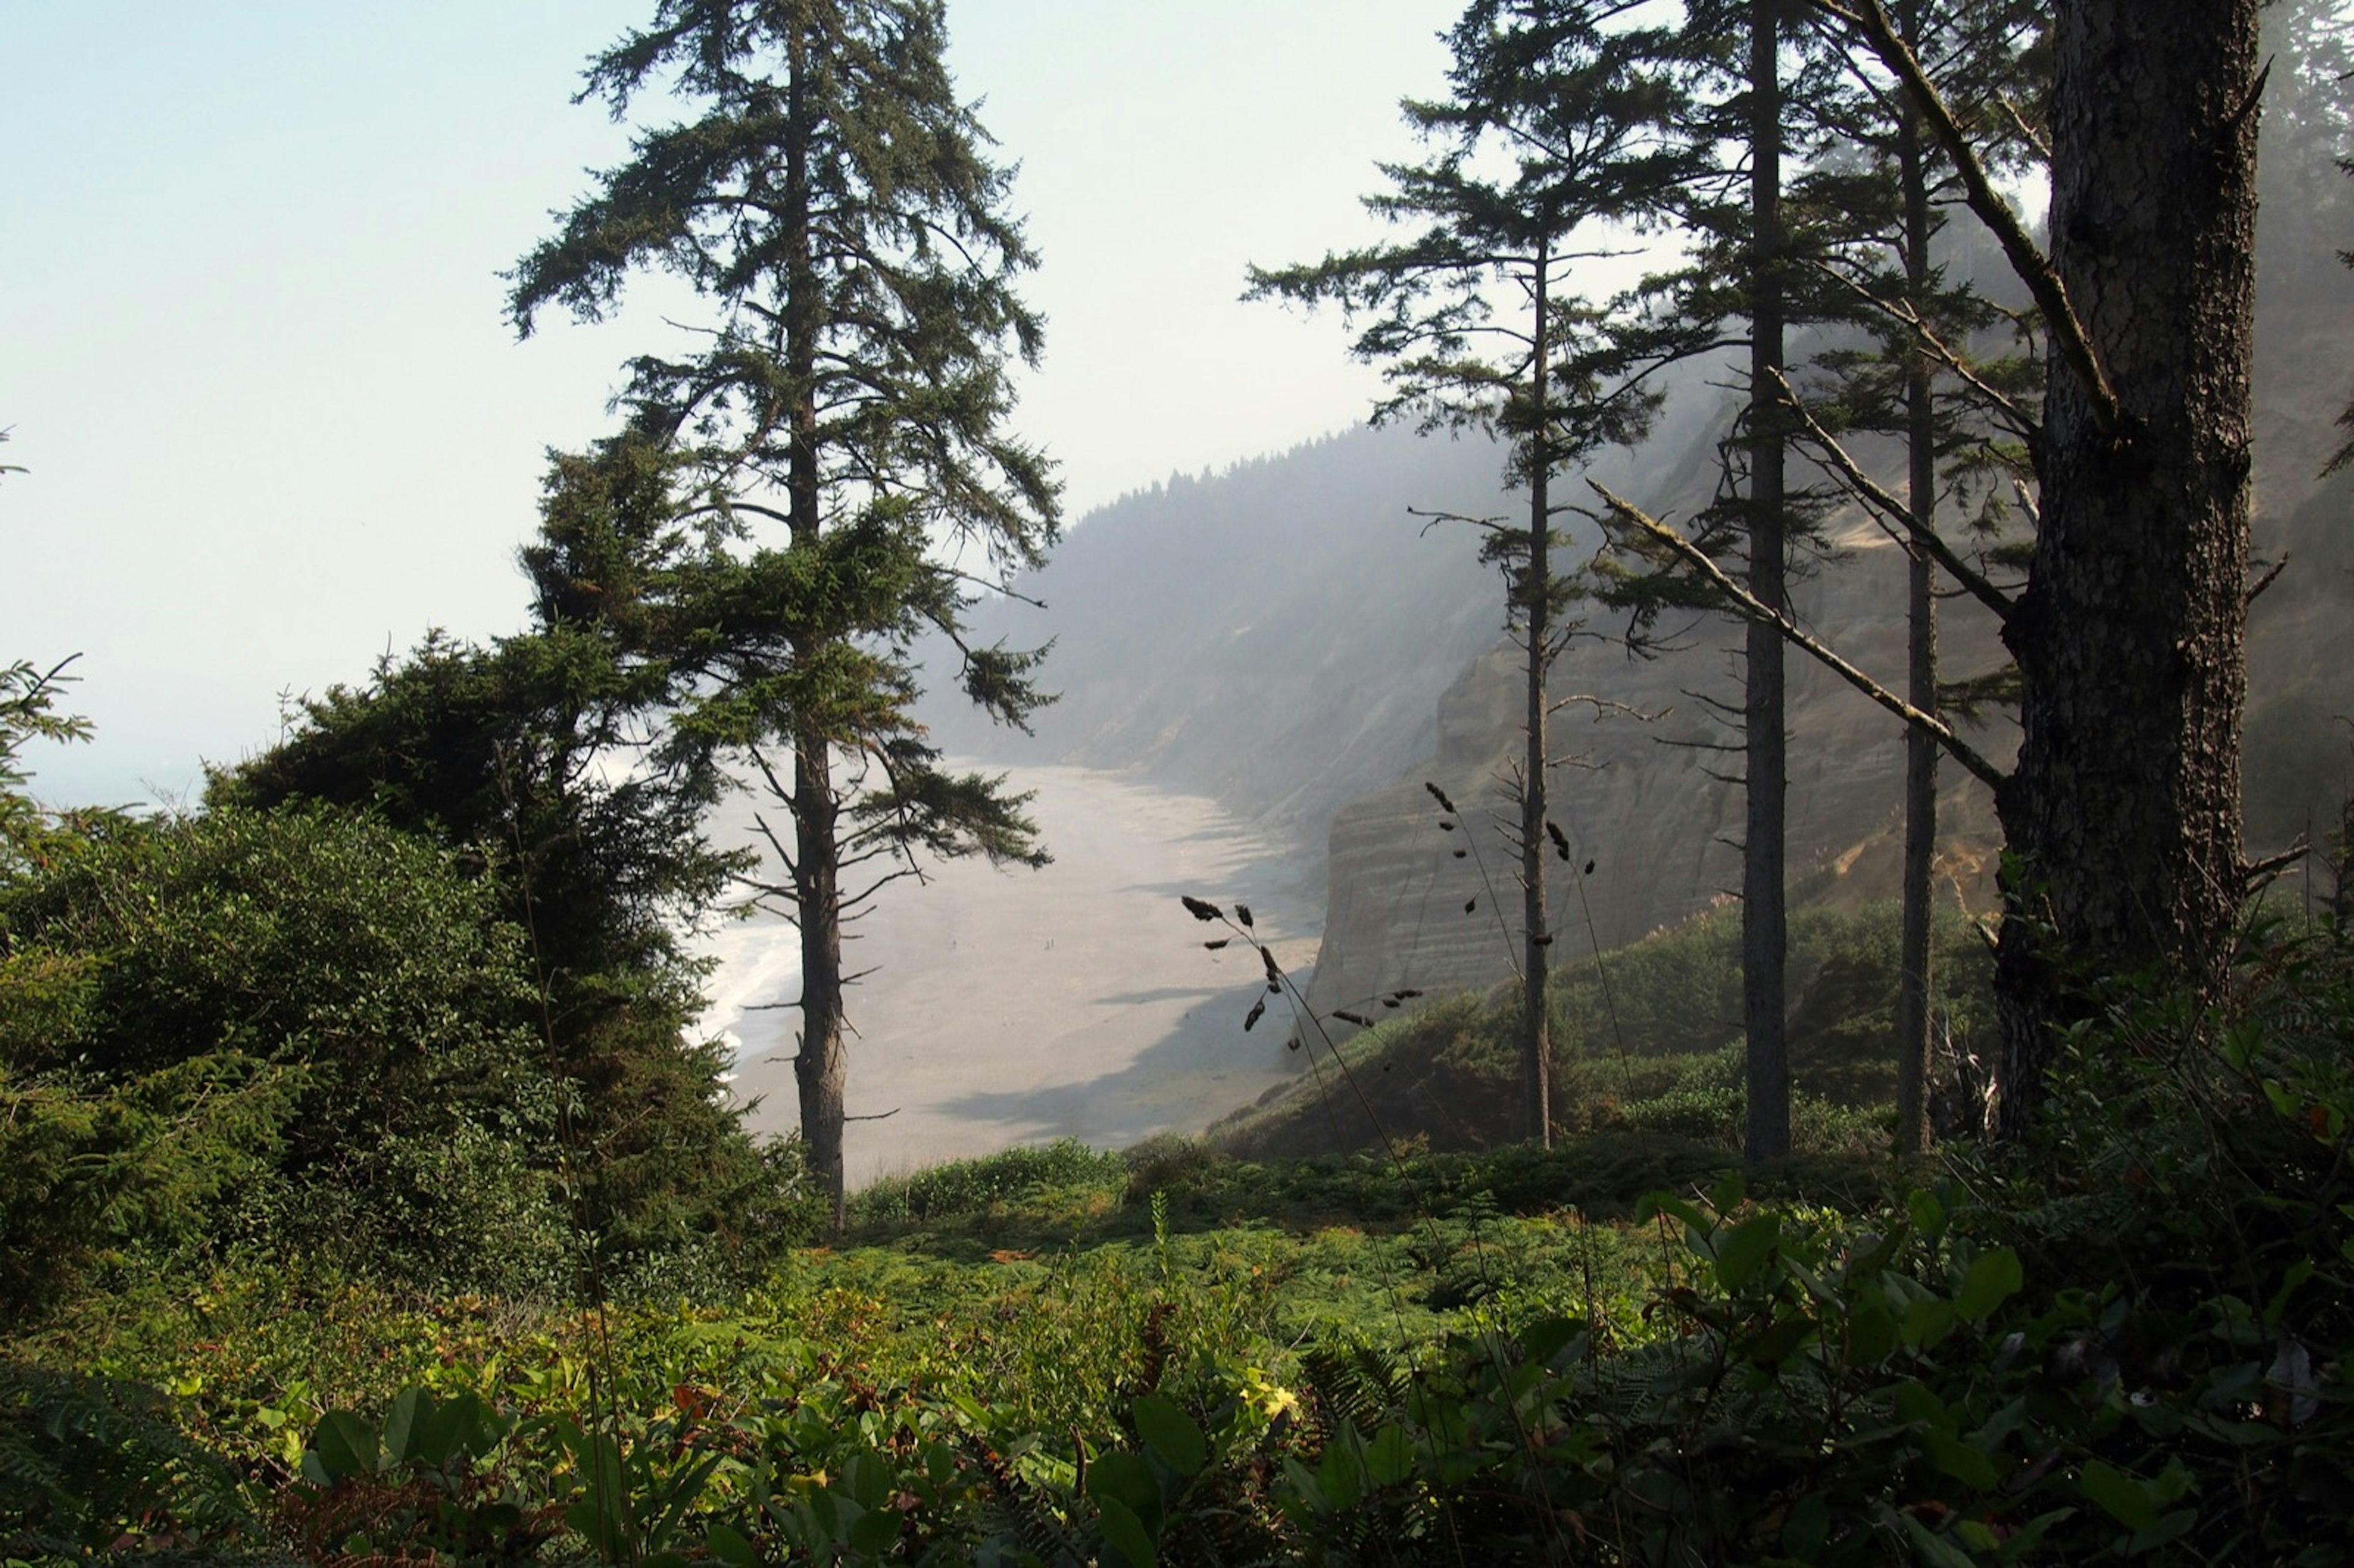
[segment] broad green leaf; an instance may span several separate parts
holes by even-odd
[[[1363,1497],[1367,1478],[1363,1457],[1344,1438],[1356,1438],[1353,1429],[1343,1425],[1324,1451],[1316,1471],[1320,1491],[1335,1509],[1352,1508]]]
[[[1589,1329],[1582,1320],[1555,1317],[1541,1320],[1522,1331],[1520,1338],[1528,1361],[1558,1367],[1565,1351],[1575,1351],[1576,1354],[1567,1359],[1582,1359]]]
[[[627,1531],[618,1516],[599,1507],[597,1496],[593,1493],[570,1503],[565,1510],[564,1519],[573,1531],[586,1539],[603,1555],[619,1561],[629,1550]]]
[[[1946,1538],[1932,1531],[1912,1513],[1899,1513],[1900,1518],[1921,1560],[1934,1568],[1977,1568],[1970,1555]]]
[[[881,1558],[890,1552],[900,1537],[904,1521],[897,1510],[888,1507],[876,1507],[865,1512],[852,1523],[847,1532],[848,1543],[856,1551],[873,1557]]]
[[[1366,1447],[1366,1464],[1376,1487],[1394,1486],[1412,1473],[1414,1459],[1412,1442],[1404,1427],[1396,1423],[1388,1423],[1380,1428]]]
[[[1113,1497],[1098,1497],[1097,1500],[1101,1529],[1107,1544],[1115,1551],[1127,1568],[1152,1568],[1157,1562],[1157,1547],[1154,1540],[1137,1515]]]
[[[1910,1237],[1913,1227],[1903,1221],[1891,1224],[1889,1230],[1850,1257],[1845,1272],[1850,1280],[1867,1279],[1879,1274],[1890,1265]]]
[[[2149,1552],[2183,1535],[2195,1524],[2198,1516],[2196,1509],[2182,1509],[2164,1514],[2148,1527],[2136,1531],[2126,1546],[2127,1553],[2137,1555]]]
[[[1636,1210],[1636,1224],[1647,1224],[1657,1215],[1663,1213],[1681,1221],[1695,1231],[1705,1234],[1709,1227],[1709,1222],[1693,1204],[1667,1192],[1651,1192],[1638,1200]]]
[[[1115,1452],[1103,1455],[1089,1466],[1087,1486],[1087,1495],[1099,1501],[1109,1499],[1119,1501],[1142,1520],[1157,1515],[1161,1499],[1160,1483],[1141,1458],[1130,1453]]]
[[[1134,1406],[1134,1418],[1142,1441],[1152,1453],[1180,1475],[1191,1476],[1199,1472],[1207,1459],[1207,1444],[1200,1427],[1172,1402],[1157,1394],[1141,1395]]]
[[[1999,1481],[1996,1467],[1988,1456],[1939,1427],[1933,1426],[1923,1432],[1924,1446],[1933,1464],[1949,1476],[1979,1492],[1991,1491]]]
[[[384,1449],[387,1459],[394,1464],[407,1463],[418,1457],[418,1443],[434,1413],[431,1399],[421,1388],[406,1388],[396,1396],[387,1414],[382,1434]]]
[[[2264,1316],[2264,1323],[2268,1331],[2278,1333],[2290,1298],[2316,1275],[2315,1266],[2309,1258],[2299,1258],[2284,1272],[2283,1282],[2267,1305]]]
[[[1749,1359],[1760,1367],[1777,1367],[1803,1344],[1815,1330],[1814,1320],[1803,1315],[1792,1315],[1778,1319],[1754,1338],[1748,1347]]]
[[[1908,1348],[1918,1351],[1933,1348],[1952,1332],[1957,1319],[1956,1308],[1949,1303],[1935,1298],[1925,1298],[1912,1303],[1906,1309],[1902,1328],[1902,1338]]]
[[[1737,1292],[1749,1284],[1781,1236],[1779,1217],[1769,1213],[1757,1215],[1741,1224],[1716,1244],[1716,1271],[1720,1285],[1729,1292]]]
[[[325,1474],[333,1480],[376,1473],[379,1460],[379,1436],[374,1425],[351,1411],[336,1410],[324,1414],[313,1436],[311,1446]]]
[[[1953,1423],[1944,1401],[1933,1391],[1916,1381],[1908,1380],[1895,1385],[1892,1392],[1893,1402],[1898,1414],[1905,1423],[1951,1431]]]
[[[2080,1474],[2079,1486],[2084,1496],[2130,1530],[2139,1531],[2150,1529],[2158,1520],[2158,1508],[2144,1484],[2097,1459],[2086,1460]]]
[[[1282,1458],[1282,1468],[1286,1478],[1299,1499],[1317,1512],[1330,1512],[1333,1505],[1323,1492],[1319,1478],[1296,1458],[1286,1454]]]
[[[705,1538],[706,1548],[712,1559],[728,1568],[756,1568],[758,1561],[757,1552],[748,1539],[733,1527],[722,1521],[714,1521],[708,1528]]]
[[[838,1490],[866,1510],[884,1508],[894,1491],[893,1478],[885,1463],[875,1456],[864,1452],[852,1454],[843,1464]]]
[[[1955,1309],[1965,1320],[1974,1323],[1982,1322],[2023,1285],[2023,1270],[2015,1251],[2006,1246],[1981,1255],[1973,1262],[1955,1299]]]
[[[1819,1559],[1829,1538],[1830,1523],[1829,1509],[1826,1499],[1820,1493],[1811,1493],[1800,1499],[1791,1508],[1782,1528],[1781,1544],[1785,1552],[1798,1561],[1811,1563]]]
[[[1935,1194],[1925,1190],[1916,1190],[1908,1195],[1907,1207],[1914,1228],[1926,1239],[1934,1241],[1942,1236],[1948,1221],[1948,1214],[1944,1204]]]
[[[1866,1367],[1876,1365],[1890,1354],[1896,1343],[1897,1329],[1895,1319],[1882,1302],[1873,1299],[1858,1308],[1849,1323],[1848,1353],[1851,1364]]]

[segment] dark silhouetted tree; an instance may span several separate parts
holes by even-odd
[[[1522,907],[1522,946],[1523,1118],[1528,1138],[1551,1141],[1548,859],[1557,849],[1547,817],[1551,756],[1547,675],[1571,632],[1563,619],[1577,581],[1556,566],[1554,475],[1606,442],[1638,440],[1655,405],[1633,382],[1606,313],[1575,290],[1577,266],[1604,255],[1610,226],[1655,222],[1693,168],[1695,150],[1675,129],[1685,110],[1680,75],[1668,65],[1672,32],[1643,22],[1634,0],[1477,0],[1450,33],[1449,99],[1405,104],[1407,120],[1437,152],[1428,164],[1384,165],[1392,187],[1366,203],[1386,220],[1422,230],[1405,242],[1329,255],[1319,263],[1251,273],[1252,295],[1336,303],[1363,326],[1352,352],[1384,367],[1393,389],[1374,418],[1416,418],[1427,428],[1476,429],[1500,437],[1510,448],[1508,477],[1529,496],[1524,524],[1483,520],[1485,554],[1506,573],[1509,623],[1525,652],[1524,751],[1515,780]]]

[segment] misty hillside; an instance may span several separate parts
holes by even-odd
[[[1506,845],[1490,827],[1476,857],[1438,829],[1426,779],[1454,792],[1479,830],[1518,741],[1517,656],[1501,641],[1501,586],[1460,526],[1427,526],[1408,509],[1504,515],[1523,503],[1500,485],[1500,456],[1492,445],[1362,429],[1201,479],[1180,476],[1089,514],[1022,589],[1049,608],[998,601],[975,616],[981,636],[1026,646],[1055,639],[1045,683],[1065,694],[1025,739],[935,700],[927,715],[949,750],[1006,762],[1054,760],[1116,769],[1214,797],[1326,859],[1329,907],[1313,1000],[1328,1009],[1388,988],[1490,983],[1508,973]],[[2267,853],[2304,835],[2325,848],[2354,778],[2347,726],[2354,713],[2353,474],[2321,480],[2348,390],[2353,282],[2325,239],[2342,231],[2346,185],[2315,143],[2295,148],[2269,136],[2258,322],[2255,544],[2259,563],[2289,563],[2250,619],[2246,796],[2250,850]],[[1716,704],[1739,703],[1738,630],[1723,619],[1696,619],[1668,657],[1632,661],[1601,616],[1555,670],[1554,694],[1606,696],[1652,716],[1585,725],[1566,715],[1557,814],[1596,867],[1581,886],[1558,886],[1556,921],[1605,946],[1632,939],[1706,906],[1739,885],[1737,758],[1704,749],[1737,739]],[[1849,903],[1893,894],[1903,761],[1894,723],[1803,656],[1791,658],[1791,874],[1805,896]],[[1796,590],[1802,619],[1858,662],[1895,681],[1903,664],[1900,556],[1852,507],[1828,523],[1838,546]],[[1591,473],[1662,516],[1688,515],[1714,489],[1730,397],[1693,366],[1679,379],[1653,439],[1638,450],[1606,452]],[[1948,764],[1943,789],[1947,897],[1988,913],[1998,833],[1988,792]],[[1946,677],[1988,673],[2005,660],[1986,618],[1956,599],[1940,616]],[[2002,291],[1999,262],[1967,224],[1949,232],[1953,263]],[[1976,742],[1999,762],[2016,743],[1999,714]]]
[[[1435,701],[1463,663],[1494,642],[1501,628],[1501,587],[1459,529],[1425,529],[1408,507],[1481,513],[1499,509],[1500,455],[1488,442],[1418,439],[1409,431],[1357,429],[1203,478],[1179,475],[1095,511],[1070,530],[1046,567],[1018,585],[1047,609],[999,599],[973,612],[975,636],[1024,647],[1055,641],[1044,683],[1063,698],[1036,717],[1034,739],[991,726],[953,696],[931,699],[925,715],[949,751],[1005,761],[1055,761],[1140,771],[1159,784],[1214,796],[1233,810],[1317,845],[1339,802],[1384,782],[1433,743]]]
[[[1094,512],[1071,529],[1045,568],[1019,581],[1017,590],[1048,608],[997,599],[974,610],[973,635],[1022,647],[1055,641],[1043,683],[1063,696],[1036,718],[1034,738],[992,727],[948,692],[928,698],[923,715],[949,751],[1005,762],[1050,761],[1138,771],[1156,783],[1207,795],[1318,853],[1341,804],[1388,783],[1438,744],[1438,700],[1469,664],[1499,643],[1505,622],[1502,579],[1479,561],[1474,530],[1414,514],[1508,516],[1527,503],[1501,485],[1502,454],[1493,444],[1390,428],[1353,429],[1209,477],[1179,476]],[[1659,434],[1638,452],[1606,451],[1591,471],[1611,485],[1698,503],[1714,482],[1709,445],[1720,393],[1671,405]],[[1590,525],[1569,529],[1590,550]]]

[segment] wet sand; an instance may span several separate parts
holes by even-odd
[[[1260,959],[1242,943],[1213,954],[1202,941],[1229,933],[1196,922],[1179,903],[1181,894],[1251,906],[1258,928],[1304,990],[1316,948],[1315,908],[1300,866],[1207,799],[1174,795],[1091,769],[1047,767],[1011,769],[1015,787],[1037,792],[1031,810],[1056,862],[1041,871],[998,870],[979,860],[927,867],[928,885],[904,880],[885,889],[845,945],[845,969],[873,971],[850,990],[849,1116],[845,1143],[850,1183],[1013,1145],[1066,1137],[1116,1148],[1161,1131],[1193,1131],[1290,1077],[1298,1059],[1284,1049],[1290,1012],[1277,998],[1252,1033],[1241,1022],[1264,988]],[[761,1005],[797,995],[796,934],[779,919],[758,918],[716,933],[707,947],[722,959],[705,1027],[728,1032],[739,1044],[737,1093],[760,1101],[754,1125],[781,1131],[798,1123],[790,1065],[799,1014]],[[726,844],[749,830],[751,806],[735,801],[716,836]]]

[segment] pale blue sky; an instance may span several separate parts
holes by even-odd
[[[95,745],[35,754],[38,792],[55,800],[155,800],[192,788],[200,758],[230,760],[274,736],[279,694],[353,679],[435,623],[476,638],[519,628],[524,600],[511,554],[531,528],[543,450],[599,435],[621,359],[651,341],[660,293],[602,328],[549,323],[521,346],[501,323],[498,277],[625,143],[599,109],[568,104],[584,57],[651,13],[652,0],[425,0],[395,5],[311,0],[0,0],[0,425],[15,428],[5,458],[32,471],[0,482],[0,661],[83,653],[71,705],[98,723]],[[1026,387],[1016,426],[1063,462],[1073,514],[1153,480],[1284,448],[1362,418],[1376,383],[1345,358],[1340,323],[1236,302],[1246,261],[1288,262],[1373,234],[1356,199],[1378,184],[1373,161],[1409,152],[1395,101],[1437,90],[1455,0],[949,0],[953,69],[1023,176],[1015,196],[1044,262],[1027,291],[1050,320],[1046,366]]]

